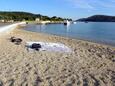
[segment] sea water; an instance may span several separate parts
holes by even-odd
[[[54,24],[38,25],[34,25],[30,24],[25,27],[24,29],[30,31],[49,34],[55,35],[62,36],[70,38],[79,39],[91,41],[96,42],[107,44],[111,45],[115,45],[115,22],[92,22],[86,23],[82,22],[78,22],[75,24],[71,24],[67,26],[66,26],[62,24]]]

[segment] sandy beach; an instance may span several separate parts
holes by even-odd
[[[51,35],[49,35],[38,33],[26,31],[22,29],[19,28],[14,30],[8,34],[1,36],[0,37],[0,86],[115,86],[115,47],[100,44],[79,40],[72,39]],[[54,42],[59,42],[64,44],[69,47],[73,50],[73,53],[68,53],[41,51],[36,51],[32,53],[28,52],[24,44],[28,41],[33,41]],[[14,36],[22,39],[23,41],[20,45],[16,45],[8,40],[10,37]]]

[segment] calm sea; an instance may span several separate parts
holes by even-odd
[[[28,25],[23,29],[30,31],[43,33],[52,34],[60,36],[63,36],[76,39],[88,40],[90,41],[102,43],[106,44],[113,45],[115,46],[115,23],[113,22],[106,23],[104,22],[92,22],[86,23],[80,22],[76,24],[70,24],[69,26],[65,26],[62,24],[55,24],[39,25]]]

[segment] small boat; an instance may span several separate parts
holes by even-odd
[[[64,25],[70,25],[70,23],[67,19],[65,22],[64,20]]]
[[[73,24],[76,24],[78,22],[73,22]]]
[[[28,24],[28,22],[25,23]]]
[[[67,25],[66,21],[65,23],[64,21],[64,25]]]

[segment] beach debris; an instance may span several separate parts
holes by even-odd
[[[56,52],[68,52],[68,53],[73,51],[68,47],[61,43],[54,43],[40,42],[26,42],[26,46],[28,51],[34,51],[32,50],[43,51],[49,51],[53,52],[51,51]]]
[[[22,40],[21,38],[12,37],[11,36],[10,41],[16,44],[17,45],[21,44]]]

